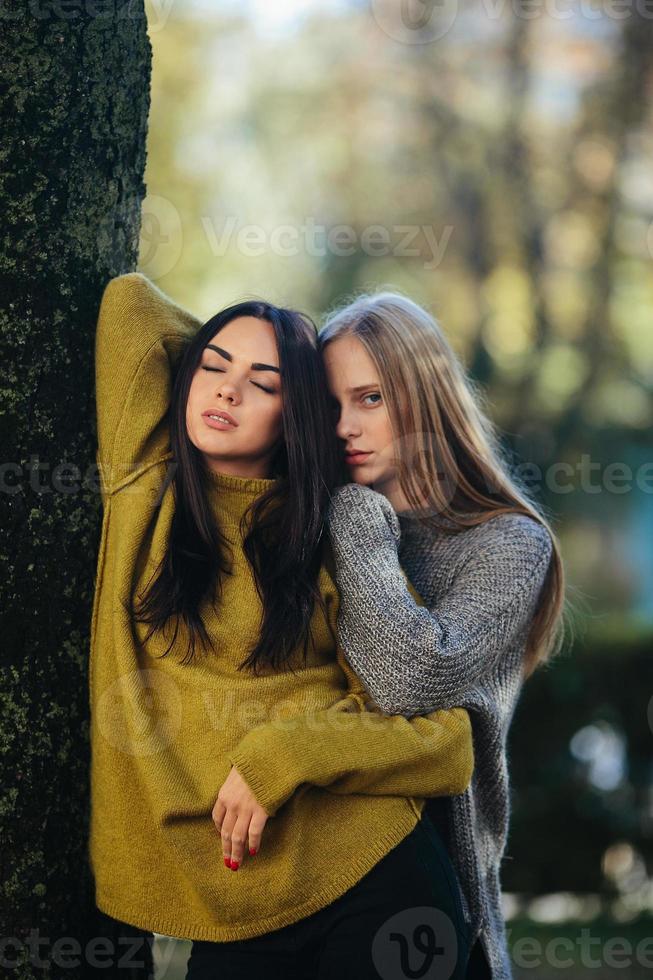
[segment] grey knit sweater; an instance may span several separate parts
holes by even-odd
[[[427,801],[426,810],[443,832],[461,887],[464,909],[472,928],[472,943],[479,936],[495,980],[511,980],[512,975],[501,905],[500,867],[507,839],[510,813],[510,794],[505,741],[522,685],[520,671],[527,634],[552,554],[552,540],[545,527],[526,515],[504,514],[455,535],[425,527],[411,510],[396,514],[386,497],[364,486],[349,483],[336,491],[330,504],[329,527],[340,593],[339,634],[345,655],[381,711],[408,717],[458,705],[469,710],[473,730],[475,766],[472,782],[464,794]],[[408,590],[406,575],[426,605],[420,606]]]

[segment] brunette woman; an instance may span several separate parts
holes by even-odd
[[[92,787],[90,851],[98,908],[107,915],[140,929],[193,940],[188,978],[377,977],[378,971],[438,967],[442,976],[462,978],[469,948],[458,884],[439,836],[422,812],[426,797],[465,792],[474,766],[468,710],[454,706],[419,718],[387,717],[370,704],[363,686],[340,653],[336,630],[338,603],[325,527],[327,510],[339,473],[316,330],[302,314],[261,301],[237,303],[202,324],[138,272],[112,278],[102,297],[96,343],[98,450],[104,510],[93,614],[90,670]]]

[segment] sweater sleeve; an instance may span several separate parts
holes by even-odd
[[[427,716],[409,719],[384,715],[360,693],[350,690],[347,695],[328,708],[258,725],[243,737],[228,757],[251,788],[259,804],[273,817],[301,784],[309,783],[339,794],[395,795],[409,797],[430,797],[463,793],[471,781],[474,765],[473,740],[469,713],[463,708],[436,711]]]
[[[336,564],[336,578],[340,593],[338,629],[345,656],[380,709],[390,714],[415,715],[464,704],[465,694],[480,681],[532,617],[548,569],[552,551],[552,539],[547,529],[527,515],[510,514],[498,515],[479,528],[469,554],[465,556],[449,589],[431,605],[420,605],[399,563],[398,545],[400,522],[386,497],[366,487],[348,483],[333,496],[329,518],[329,534]]]
[[[141,273],[133,272],[112,278],[104,289],[98,315],[95,343],[95,367],[97,434],[98,443],[96,459],[101,473],[101,482],[108,492],[137,469],[164,454],[169,448],[167,429],[163,424],[169,405],[173,369],[202,323],[190,313],[179,306]]]

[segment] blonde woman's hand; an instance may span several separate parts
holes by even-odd
[[[217,799],[212,811],[212,818],[218,832],[221,836],[224,861],[226,867],[236,870],[242,862],[246,847],[250,855],[257,854],[260,848],[262,833],[269,815],[265,809],[259,805],[252,791],[234,765],[219,791]]]

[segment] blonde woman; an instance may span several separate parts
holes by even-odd
[[[466,375],[436,319],[415,302],[393,291],[361,296],[328,316],[319,335],[334,412],[335,426],[353,482],[337,491],[330,506],[329,526],[341,599],[337,626],[345,655],[381,711],[406,717],[463,705],[471,715],[476,763],[471,784],[464,794],[429,800],[425,810],[444,838],[461,886],[473,948],[467,976],[509,980],[511,971],[501,907],[500,866],[506,843],[510,811],[506,740],[523,681],[559,648],[564,597],[564,571],[554,533],[539,508],[511,474],[476,384]],[[416,588],[426,605],[415,602],[408,583]]]

